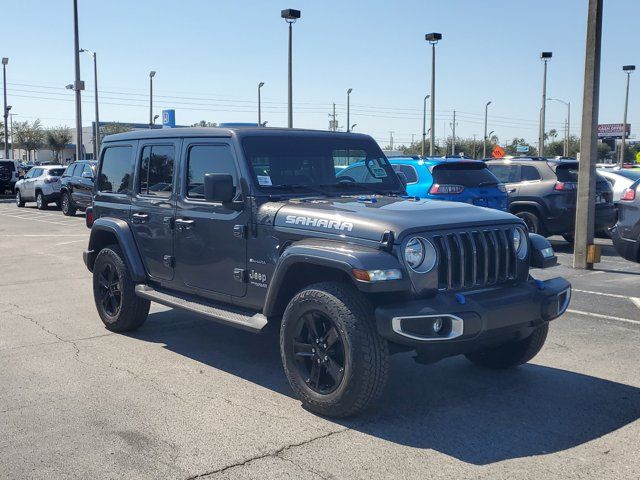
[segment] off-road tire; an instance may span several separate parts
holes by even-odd
[[[146,321],[150,306],[150,302],[137,296],[135,292],[135,284],[131,278],[119,246],[115,245],[110,245],[100,250],[96,258],[93,269],[93,286],[94,300],[100,317],[107,329],[114,332],[124,332],[134,330],[140,327]],[[119,308],[113,314],[109,314],[102,302],[101,291],[101,275],[107,265],[114,269],[119,278],[120,300]]]
[[[61,205],[60,205],[62,212],[65,216],[75,216],[77,209],[73,204],[71,197],[69,193],[65,191],[63,193],[60,201]]]
[[[330,417],[345,417],[358,413],[377,400],[383,391],[387,380],[389,364],[389,354],[387,341],[377,333],[374,323],[374,316],[372,304],[359,292],[353,286],[336,282],[324,282],[311,285],[298,292],[288,304],[283,317],[280,334],[280,350],[285,373],[293,390],[301,400],[305,408],[315,413]],[[344,365],[343,376],[340,382],[331,393],[323,394],[311,389],[303,377],[296,362],[294,352],[294,345],[296,326],[302,316],[310,312],[319,312],[331,321],[339,333],[344,353]]]
[[[467,354],[465,356],[473,363],[480,366],[493,369],[505,369],[515,367],[528,362],[534,358],[541,350],[546,340],[549,328],[549,324],[546,323],[536,328],[532,334],[522,340],[514,341],[495,347]]]
[[[541,221],[537,214],[529,211],[520,211],[515,213],[516,216],[520,218],[525,222],[530,233],[534,233],[544,235],[544,232],[541,223]]]
[[[19,189],[16,189],[15,198],[16,206],[20,208],[24,207],[25,206],[25,202],[23,200],[21,196],[21,193]]]
[[[44,194],[43,196],[42,192],[37,192],[36,195],[36,203],[37,209],[41,210],[45,210],[47,208],[48,204],[44,199]]]

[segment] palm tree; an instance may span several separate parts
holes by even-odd
[[[61,153],[72,139],[72,133],[70,128],[66,126],[60,126],[51,128],[46,131],[46,143],[53,153],[56,162],[60,164],[60,159]]]

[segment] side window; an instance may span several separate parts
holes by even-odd
[[[91,176],[92,178],[93,174],[93,171],[90,165],[89,164],[85,164],[83,168],[82,172],[78,172],[77,175],[80,176],[84,174],[87,174]]]
[[[145,146],[142,152],[142,156],[139,169],[139,194],[148,195],[167,198],[171,196],[173,189],[173,174],[175,154],[173,146],[153,145],[155,146]]]
[[[366,183],[368,176],[369,178],[369,173],[364,165],[360,165],[362,166],[357,166],[344,170],[337,175],[338,181],[342,177],[351,178],[357,183]]]
[[[237,188],[237,172],[234,158],[229,147],[225,145],[194,145],[189,148],[187,161],[186,196],[192,199],[204,199],[204,175],[208,173],[215,173],[228,174],[232,175],[234,184]]]
[[[520,165],[495,165],[488,164],[487,166],[494,175],[503,183],[517,183],[521,181],[520,176]]]
[[[34,174],[34,170],[33,168],[29,170],[26,175],[25,178],[33,178]]]
[[[110,193],[127,194],[131,192],[131,166],[132,146],[114,146],[106,148],[103,154],[101,167],[98,179],[98,191],[105,193]]]
[[[535,167],[527,165],[523,165],[522,168],[521,173],[522,177],[522,181],[532,181],[539,180],[542,178],[541,177],[538,171]]]
[[[77,164],[72,164],[68,166],[63,175],[63,177],[70,177],[74,175],[74,170]]]
[[[36,178],[42,175],[43,171],[43,169],[38,168],[34,168],[32,178]]]

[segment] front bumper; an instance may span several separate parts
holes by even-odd
[[[477,349],[479,344],[487,344],[531,331],[536,327],[562,315],[568,307],[571,295],[571,284],[563,278],[556,278],[545,281],[533,281],[511,286],[506,286],[461,294],[446,293],[438,294],[434,298],[414,300],[403,303],[382,305],[376,308],[375,315],[377,330],[382,336],[395,343],[420,349],[427,348],[444,356],[459,354]],[[433,332],[433,324],[440,317],[442,326],[438,333]]]

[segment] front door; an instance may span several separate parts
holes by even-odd
[[[209,292],[214,296],[219,295],[240,297],[246,294],[246,230],[249,222],[250,214],[242,202],[243,194],[240,190],[236,158],[232,144],[222,139],[192,139],[183,141],[180,181],[180,193],[177,203],[175,223],[176,284],[181,283],[186,290],[196,289],[204,293]],[[208,173],[232,174],[236,191],[236,200],[228,204],[206,202],[204,195],[204,176]]]
[[[170,140],[147,141],[139,143],[136,165],[130,220],[138,247],[147,271],[152,279],[171,280],[174,274],[173,235],[175,203],[175,164],[180,141]]]
[[[91,206],[92,194],[94,178],[94,173],[90,164],[84,164],[82,170],[78,167],[75,173],[74,183],[74,201],[79,205],[83,207]]]
[[[35,200],[35,186],[36,178],[42,174],[43,170],[41,168],[37,168],[33,167],[27,174],[25,178],[21,193],[23,199],[28,200]]]

